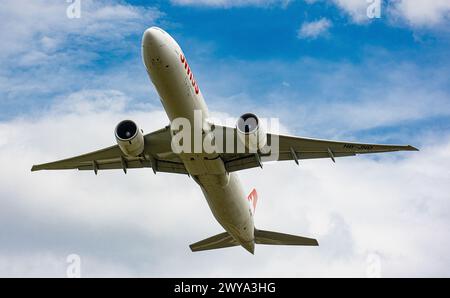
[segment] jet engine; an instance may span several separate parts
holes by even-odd
[[[116,126],[115,131],[115,137],[118,145],[123,153],[128,156],[132,157],[136,157],[140,155],[144,150],[144,138],[142,132],[139,128],[136,123],[130,120],[123,120]]]
[[[255,115],[251,113],[246,113],[240,116],[236,124],[236,127],[239,141],[243,143],[248,150],[255,152],[260,149],[264,147],[267,143],[267,135],[264,128],[261,125],[259,118]]]

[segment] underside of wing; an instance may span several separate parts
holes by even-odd
[[[144,152],[140,155],[136,157],[125,156],[117,145],[85,154],[53,162],[33,166],[31,171],[48,170],[64,170],[69,169],[90,170],[96,173],[100,170],[122,169],[125,173],[127,169],[144,168],[151,168],[155,171],[172,173],[189,174],[180,159],[172,153],[170,142],[170,129],[167,127],[151,133],[144,136]]]
[[[336,158],[342,157],[353,156],[360,154],[380,153],[402,151],[418,151],[418,149],[409,145],[389,145],[362,143],[336,141],[315,139],[273,134],[267,134],[267,144],[270,149],[270,153],[264,153],[264,149],[257,152],[237,152],[237,146],[234,144],[234,151],[226,151],[220,155],[225,164],[227,171],[231,172],[246,169],[257,167],[262,167],[263,161],[280,161],[291,160],[298,164],[300,160],[309,159],[329,158],[334,162]],[[220,134],[226,136],[233,136],[233,142],[239,142],[236,129],[228,127],[218,127],[226,131]],[[222,142],[226,143],[227,139]]]

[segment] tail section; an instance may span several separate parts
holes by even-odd
[[[252,230],[247,231],[246,237],[242,237],[239,235],[234,235],[234,237],[227,232],[216,235],[190,245],[190,247],[193,252],[200,251],[217,249],[236,246],[241,246],[251,253],[253,254],[255,244],[274,245],[284,245],[307,246],[317,246],[319,245],[316,239],[293,235],[262,230],[255,229],[253,235],[247,233]],[[252,214],[254,215],[258,199],[258,195],[256,189],[253,189],[248,196],[247,199],[249,203]],[[252,235],[255,240],[246,242],[237,241],[234,239],[251,239]]]
[[[247,199],[249,202],[252,213],[253,215],[255,212],[255,211],[258,199],[258,195],[256,189],[253,189],[248,196]]]
[[[254,235],[255,235],[255,244],[278,245],[286,245],[309,246],[317,246],[319,245],[316,239],[309,238],[293,235],[274,232],[270,231],[260,230],[255,229]]]
[[[219,234],[206,239],[200,241],[190,245],[191,251],[195,252],[198,251],[210,250],[229,247],[235,246],[239,245],[228,232],[224,232],[224,233]]]
[[[308,238],[300,236],[255,229],[254,234],[255,238],[254,243],[256,244],[273,245],[284,245],[307,246],[317,246],[319,245],[316,239]],[[225,232],[220,234],[219,234],[190,245],[191,251],[195,252],[200,251],[217,249],[231,247],[240,245],[229,233]],[[250,251],[248,247],[245,246],[243,247],[253,254],[254,245],[252,241],[251,243],[252,248]]]

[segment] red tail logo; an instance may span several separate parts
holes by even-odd
[[[250,204],[250,206],[252,210],[252,214],[256,213],[255,212],[256,207],[258,199],[258,195],[256,189],[253,189],[250,193],[247,198]]]

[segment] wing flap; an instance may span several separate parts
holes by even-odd
[[[98,170],[104,170],[119,169],[123,168],[121,159],[113,159],[115,160],[100,161],[96,161],[96,166]],[[150,168],[151,166],[151,162],[147,160],[143,160],[140,159],[136,160],[126,160],[126,169],[142,168],[146,167]],[[88,162],[90,163],[86,163],[78,165],[75,167],[79,170],[93,170],[94,168],[94,163],[92,162]]]
[[[239,157],[235,157],[234,159],[229,159],[225,161],[226,168],[228,172],[232,172],[252,168],[259,167],[259,162],[255,155],[243,155]],[[304,159],[310,159],[331,158],[327,150],[323,152],[298,152],[297,157],[299,160]],[[277,161],[282,161],[293,160],[292,152],[280,152],[278,157]],[[355,156],[355,153],[345,152],[337,152],[332,154],[335,157],[342,157]]]

